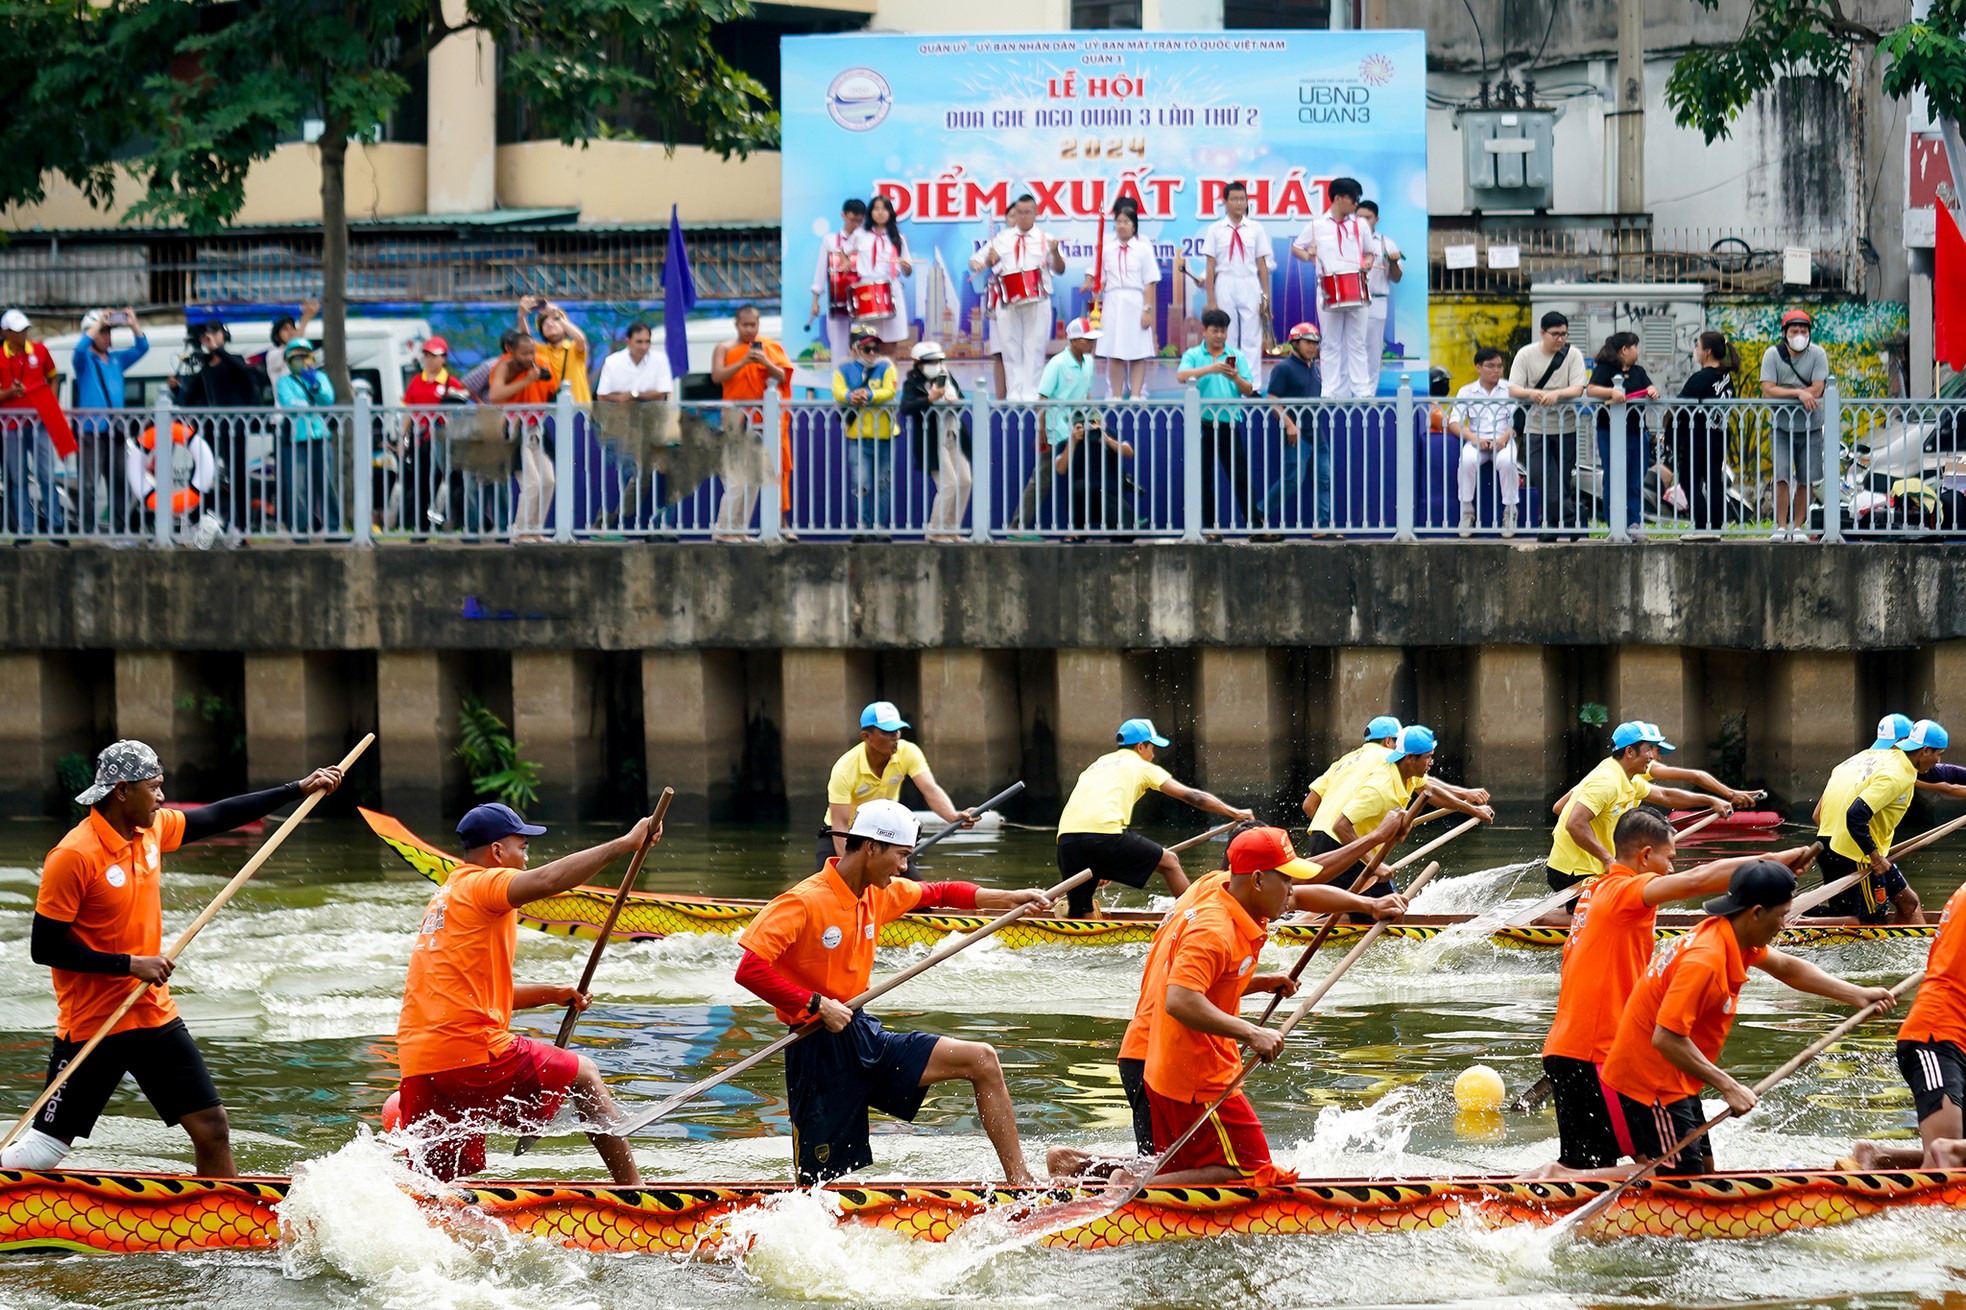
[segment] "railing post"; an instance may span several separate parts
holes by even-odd
[[[781,460],[780,439],[785,421],[783,398],[777,388],[768,388],[764,397],[762,430],[759,436],[764,445],[767,485],[762,489],[760,505],[760,542],[777,543],[783,540],[781,492]],[[739,531],[747,529],[749,524],[740,526]]]
[[[1823,399],[1824,419],[1821,459],[1823,522],[1822,540],[1824,544],[1840,544],[1843,539],[1841,527],[1842,487],[1841,483],[1842,439],[1842,415],[1839,389],[1833,377],[1826,381]],[[1804,493],[1806,504],[1806,483]]]
[[[1626,491],[1632,472],[1629,466],[1626,432],[1628,405],[1620,400],[1609,405],[1608,461],[1604,474],[1606,520],[1609,526],[1609,541],[1616,543],[1627,543],[1631,540]]]
[[[1416,455],[1413,429],[1414,399],[1410,374],[1401,374],[1395,402],[1395,541],[1409,543],[1416,542]]]
[[[557,544],[573,542],[575,443],[575,408],[570,385],[563,381],[555,399],[554,416],[556,435],[554,460],[555,486],[553,505],[555,524],[553,539]]]
[[[1203,541],[1202,504],[1202,481],[1204,474],[1201,405],[1198,389],[1191,385],[1184,391],[1182,412],[1183,424],[1183,529],[1181,540],[1192,544]],[[1211,477],[1214,472],[1212,468],[1206,470]]]
[[[373,546],[373,479],[374,457],[372,401],[367,389],[357,389],[354,399],[352,441],[351,445],[352,481],[349,500],[353,543],[359,546]],[[413,471],[406,467],[400,471],[406,485]],[[413,503],[413,497],[406,492],[404,499],[406,504]]]
[[[155,545],[167,549],[173,545],[174,515],[172,508],[174,476],[173,468],[174,450],[172,415],[168,389],[159,390],[152,417],[153,444],[154,526]]]
[[[990,389],[986,381],[974,389],[970,398],[970,411],[972,431],[971,543],[988,544],[992,539],[991,517],[994,470]]]

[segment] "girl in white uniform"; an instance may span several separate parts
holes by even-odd
[[[869,276],[887,274],[894,310],[892,317],[869,324],[883,343],[883,352],[891,358],[900,358],[899,345],[913,335],[904,280],[912,275],[913,266],[909,246],[899,227],[892,204],[885,195],[877,195],[868,203],[868,226],[864,248]]]
[[[1095,356],[1109,360],[1109,394],[1115,398],[1145,399],[1146,374],[1158,352],[1155,291],[1161,274],[1152,241],[1137,234],[1137,212],[1131,205],[1115,205],[1112,232],[1101,248],[1102,289],[1101,336],[1095,348]],[[1088,275],[1084,290],[1092,291],[1095,280]]]

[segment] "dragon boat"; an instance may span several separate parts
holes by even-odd
[[[616,940],[647,940],[682,934],[737,935],[765,905],[764,900],[707,898],[632,891],[612,934]],[[1011,948],[1052,945],[1110,946],[1149,942],[1161,918],[1157,913],[1120,911],[1092,919],[1023,917],[998,932],[996,939]],[[589,939],[596,937],[616,894],[611,887],[581,886],[559,895],[528,903],[518,913],[529,929]],[[421,875],[440,885],[461,859],[429,844],[391,816],[361,808],[359,812],[379,838]],[[1785,930],[1778,943],[1791,948],[1898,939],[1931,940],[1937,924],[1903,925],[1803,924]],[[949,934],[969,932],[986,924],[990,915],[937,912],[913,912],[882,926],[879,942],[882,946],[937,945]],[[1411,914],[1386,927],[1385,937],[1423,942],[1476,922],[1483,916]],[[1496,924],[1485,935],[1498,946],[1559,950],[1568,938],[1568,926],[1507,926]],[[1272,939],[1281,945],[1307,945],[1318,929],[1318,919],[1282,920],[1272,926]],[[1681,935],[1697,927],[1703,915],[1660,914],[1656,925],[1661,938]],[[1328,941],[1337,944],[1354,941],[1369,925],[1338,924]]]
[[[1042,1236],[1046,1246],[1085,1249],[1235,1235],[1395,1234],[1470,1221],[1493,1227],[1555,1223],[1615,1184],[1604,1180],[1544,1181],[1505,1177],[1449,1177],[1414,1179],[1314,1180],[1260,1187],[1150,1187],[1116,1213]],[[164,1174],[0,1171],[0,1252],[160,1253],[273,1247],[281,1238],[281,1206],[294,1182],[285,1176],[216,1179]],[[1859,1172],[1800,1170],[1649,1179],[1633,1186],[1588,1225],[1590,1237],[1746,1238],[1841,1224],[1897,1208],[1966,1206],[1966,1171]],[[440,1221],[448,1210],[475,1225],[488,1218],[519,1234],[560,1245],[602,1252],[672,1253],[716,1245],[733,1216],[773,1203],[793,1190],[789,1183],[655,1183],[634,1187],[539,1180],[463,1184],[420,1199]],[[937,1242],[989,1211],[1017,1217],[1069,1193],[1035,1197],[972,1183],[847,1181],[820,1189],[842,1219]]]

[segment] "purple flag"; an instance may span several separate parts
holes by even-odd
[[[686,322],[688,312],[696,305],[696,293],[676,207],[673,203],[663,273],[663,303],[665,350],[674,376],[679,384],[689,369],[689,358]]]

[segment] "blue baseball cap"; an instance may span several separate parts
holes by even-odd
[[[459,821],[456,831],[466,850],[477,849],[511,835],[537,836],[547,832],[544,826],[527,824],[515,810],[501,803],[486,803],[473,808]]]
[[[1646,743],[1657,745],[1663,753],[1676,750],[1675,746],[1667,742],[1658,724],[1644,721],[1628,721],[1619,725],[1613,732],[1612,745],[1614,750],[1623,750],[1635,744]]]
[[[1907,715],[1899,713],[1885,715],[1878,723],[1872,749],[1888,749],[1894,747],[1902,740],[1911,735],[1914,725]]]
[[[1396,717],[1389,715],[1382,715],[1374,718],[1367,724],[1363,736],[1365,741],[1375,741],[1389,737],[1398,737],[1403,725]]]
[[[860,728],[876,728],[883,731],[896,731],[911,726],[908,722],[902,719],[897,708],[891,701],[875,701],[864,708],[860,717]]]
[[[1918,750],[1929,748],[1944,750],[1949,745],[1949,738],[1945,729],[1936,720],[1924,719],[1914,724],[1910,733],[1896,745],[1907,753]]]
[[[1424,755],[1436,750],[1437,741],[1434,733],[1427,726],[1415,724],[1402,727],[1396,741],[1387,758],[1389,762],[1395,762],[1412,755]]]
[[[1126,721],[1121,725],[1116,735],[1119,744],[1128,746],[1149,742],[1157,747],[1164,748],[1170,744],[1166,738],[1158,734],[1152,721],[1146,718],[1134,718]]]

